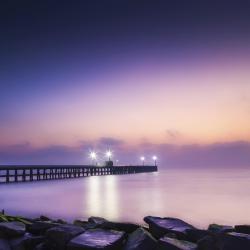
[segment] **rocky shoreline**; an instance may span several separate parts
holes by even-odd
[[[164,218],[149,216],[143,218],[147,226],[142,226],[137,224],[120,222],[114,222],[98,217],[90,217],[87,221],[81,220],[75,220],[72,225],[62,220],[53,220],[44,216],[34,219],[29,219],[20,217],[10,216],[0,213],[0,250],[99,250],[103,249],[112,250],[250,250],[250,225],[245,225],[229,226],[213,224],[209,225],[207,230],[197,228],[177,218]]]

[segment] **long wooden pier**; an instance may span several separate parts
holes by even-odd
[[[6,166],[0,166],[0,183],[26,182],[31,181],[54,180],[58,179],[77,178],[92,176],[109,175],[116,175],[131,174],[151,172],[157,172],[157,166],[106,166],[74,165],[21,165],[17,166],[11,165]]]

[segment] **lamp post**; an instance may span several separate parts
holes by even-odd
[[[109,149],[106,153],[106,157],[108,158],[108,161],[111,161],[112,153]]]
[[[153,156],[152,158],[154,161],[155,166],[156,166],[157,160],[157,156]]]
[[[93,166],[94,165],[96,164],[94,164],[96,159],[97,159],[97,155],[96,152],[92,151],[91,150],[89,157],[91,158]],[[97,162],[96,163],[97,165]]]
[[[144,166],[145,158],[144,156],[141,156],[140,159],[142,162],[143,167]]]

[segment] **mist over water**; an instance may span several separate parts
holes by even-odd
[[[181,218],[197,226],[204,227],[213,222],[232,225],[240,223],[250,223],[249,213],[250,209],[250,168],[244,168],[233,169],[229,168],[213,168],[209,169],[173,169],[161,170],[157,173],[150,173],[130,175],[104,176],[99,176],[76,179],[0,185],[0,209],[5,209],[6,213],[35,217],[42,214],[55,218],[63,218],[70,221],[77,218],[86,218],[90,216],[100,216],[111,220],[128,221],[142,223],[144,215],[152,215],[168,217],[168,216]]]

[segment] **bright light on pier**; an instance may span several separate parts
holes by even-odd
[[[97,156],[96,152],[92,151],[91,151],[89,156],[90,156],[91,159],[94,160],[98,157]]]
[[[152,158],[154,161],[156,167],[157,158],[158,157],[154,155]]]
[[[109,149],[106,153],[106,156],[109,160],[109,162],[113,154],[112,153]]]
[[[145,157],[143,156],[141,156],[140,159],[141,160],[143,165],[144,165]]]

